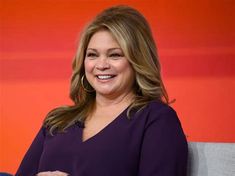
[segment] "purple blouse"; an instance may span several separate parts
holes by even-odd
[[[83,125],[75,124],[67,129],[65,133],[55,133],[52,137],[44,127],[42,127],[25,155],[15,176],[31,176],[43,171],[53,171],[57,170],[68,173],[72,176],[186,176],[187,162],[187,142],[179,120],[175,111],[171,107],[153,100],[142,110],[132,115],[131,120],[127,119],[127,109],[125,110],[97,134],[83,142],[82,139]]]

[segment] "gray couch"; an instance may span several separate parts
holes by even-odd
[[[199,142],[189,142],[189,148],[188,169],[188,176],[235,176],[235,143],[211,143],[205,142],[207,143]]]

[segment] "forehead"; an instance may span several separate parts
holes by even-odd
[[[88,44],[88,49],[91,48],[97,48],[95,49],[104,48],[120,48],[120,46],[116,39],[115,38],[112,34],[112,33],[107,30],[100,30],[93,34]]]

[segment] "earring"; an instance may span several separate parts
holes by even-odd
[[[84,76],[85,76],[84,74],[81,78],[81,83],[82,87],[85,91],[89,93],[94,92],[94,89],[90,90],[86,88],[85,89],[84,82]]]

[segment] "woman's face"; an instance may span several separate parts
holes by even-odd
[[[123,94],[127,94],[132,91],[134,80],[134,71],[129,62],[125,56],[121,48],[109,31],[103,30],[95,33],[91,38],[88,45],[87,49],[84,63],[85,67],[85,74],[87,79],[90,84],[96,91],[96,95],[109,96],[114,97],[119,96]]]

